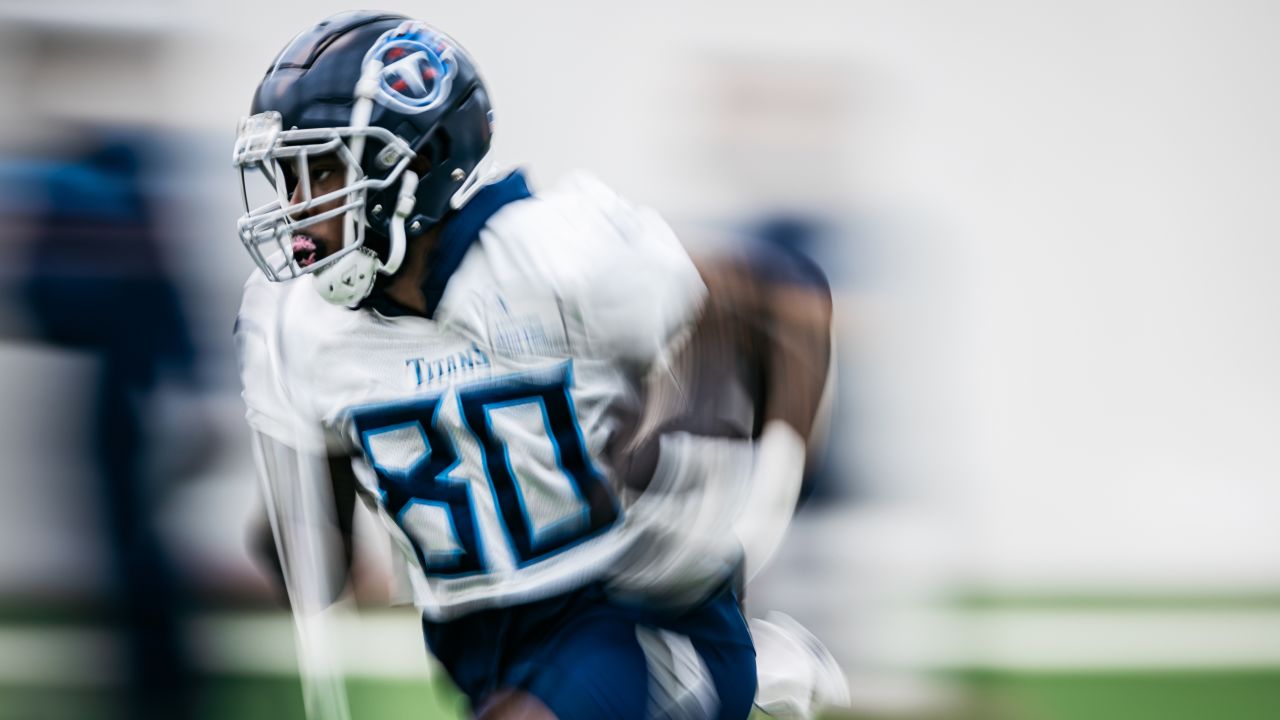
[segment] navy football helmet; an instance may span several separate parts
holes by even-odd
[[[492,131],[492,112],[488,95],[472,59],[452,39],[425,24],[397,15],[360,11],[335,15],[296,36],[277,57],[256,90],[249,117],[241,121],[233,158],[241,173],[246,211],[237,224],[240,236],[259,268],[274,282],[314,272],[320,293],[335,304],[354,305],[370,293],[377,273],[394,274],[403,259],[407,237],[418,236],[462,204],[484,183]],[[304,263],[295,258],[294,240],[306,227],[344,214],[343,248],[316,262]],[[347,180],[341,189],[312,198],[307,162],[321,156],[339,161]],[[248,186],[256,173],[269,185],[262,205],[252,200]]]

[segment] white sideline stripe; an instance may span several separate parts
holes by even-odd
[[[292,619],[284,612],[211,616],[195,621],[190,628],[190,636],[201,668],[218,672],[293,675],[297,672]],[[426,652],[419,616],[411,611],[350,614],[337,617],[334,621],[344,669],[348,676],[408,679],[428,679],[435,671],[436,665]]]
[[[114,633],[106,629],[26,627],[0,627],[0,681],[13,684],[38,685],[47,683],[97,687],[116,684],[121,678],[122,659],[117,649]]]
[[[927,609],[893,614],[880,625],[878,663],[900,670],[993,670],[1019,672],[1161,670],[1280,668],[1280,611],[1272,610],[1018,610],[1001,609],[981,610]]]
[[[106,627],[41,625],[11,626],[0,626],[0,682],[27,685],[78,686],[96,687],[117,684],[122,678],[126,660],[120,634]],[[295,676],[297,672],[292,618],[285,612],[209,614],[188,624],[188,641],[198,668],[217,673]],[[344,668],[348,676],[424,680],[433,676],[438,666],[427,656],[417,613],[389,611],[342,616],[336,623]]]
[[[1269,610],[1100,611],[1096,610],[987,610],[956,613],[954,651],[946,665],[957,668],[980,668],[1021,671],[1231,668],[1280,667],[1280,612]]]

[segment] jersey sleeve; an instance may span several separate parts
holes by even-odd
[[[708,291],[690,257],[664,219],[652,209],[634,206],[590,176],[575,176],[567,183],[582,200],[585,214],[592,216],[587,225],[598,225],[582,251],[589,257],[588,270],[569,290],[569,303],[577,316],[592,353],[650,366],[696,320],[705,302]]]
[[[243,398],[246,406],[246,420],[252,429],[275,440],[300,450],[322,451],[327,445],[319,423],[308,422],[298,410],[285,383],[280,317],[285,299],[285,284],[270,282],[259,273],[255,272],[246,283],[234,331],[238,356]]]

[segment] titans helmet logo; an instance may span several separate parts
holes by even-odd
[[[453,48],[448,40],[421,23],[407,22],[383,35],[370,49],[364,59],[364,66],[375,60],[382,64],[380,83],[375,100],[383,105],[404,113],[413,114],[425,112],[439,106],[446,100],[457,69]]]

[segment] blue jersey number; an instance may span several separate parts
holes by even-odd
[[[615,496],[588,456],[569,389],[573,381],[569,364],[549,370],[461,386],[455,391],[462,424],[479,445],[481,464],[511,552],[521,568],[593,536],[614,524],[619,514]],[[459,576],[487,570],[477,508],[468,478],[452,474],[460,463],[458,448],[438,421],[444,397],[439,395],[358,408],[351,416],[367,457],[377,473],[385,506],[412,540],[425,573],[441,576]]]

